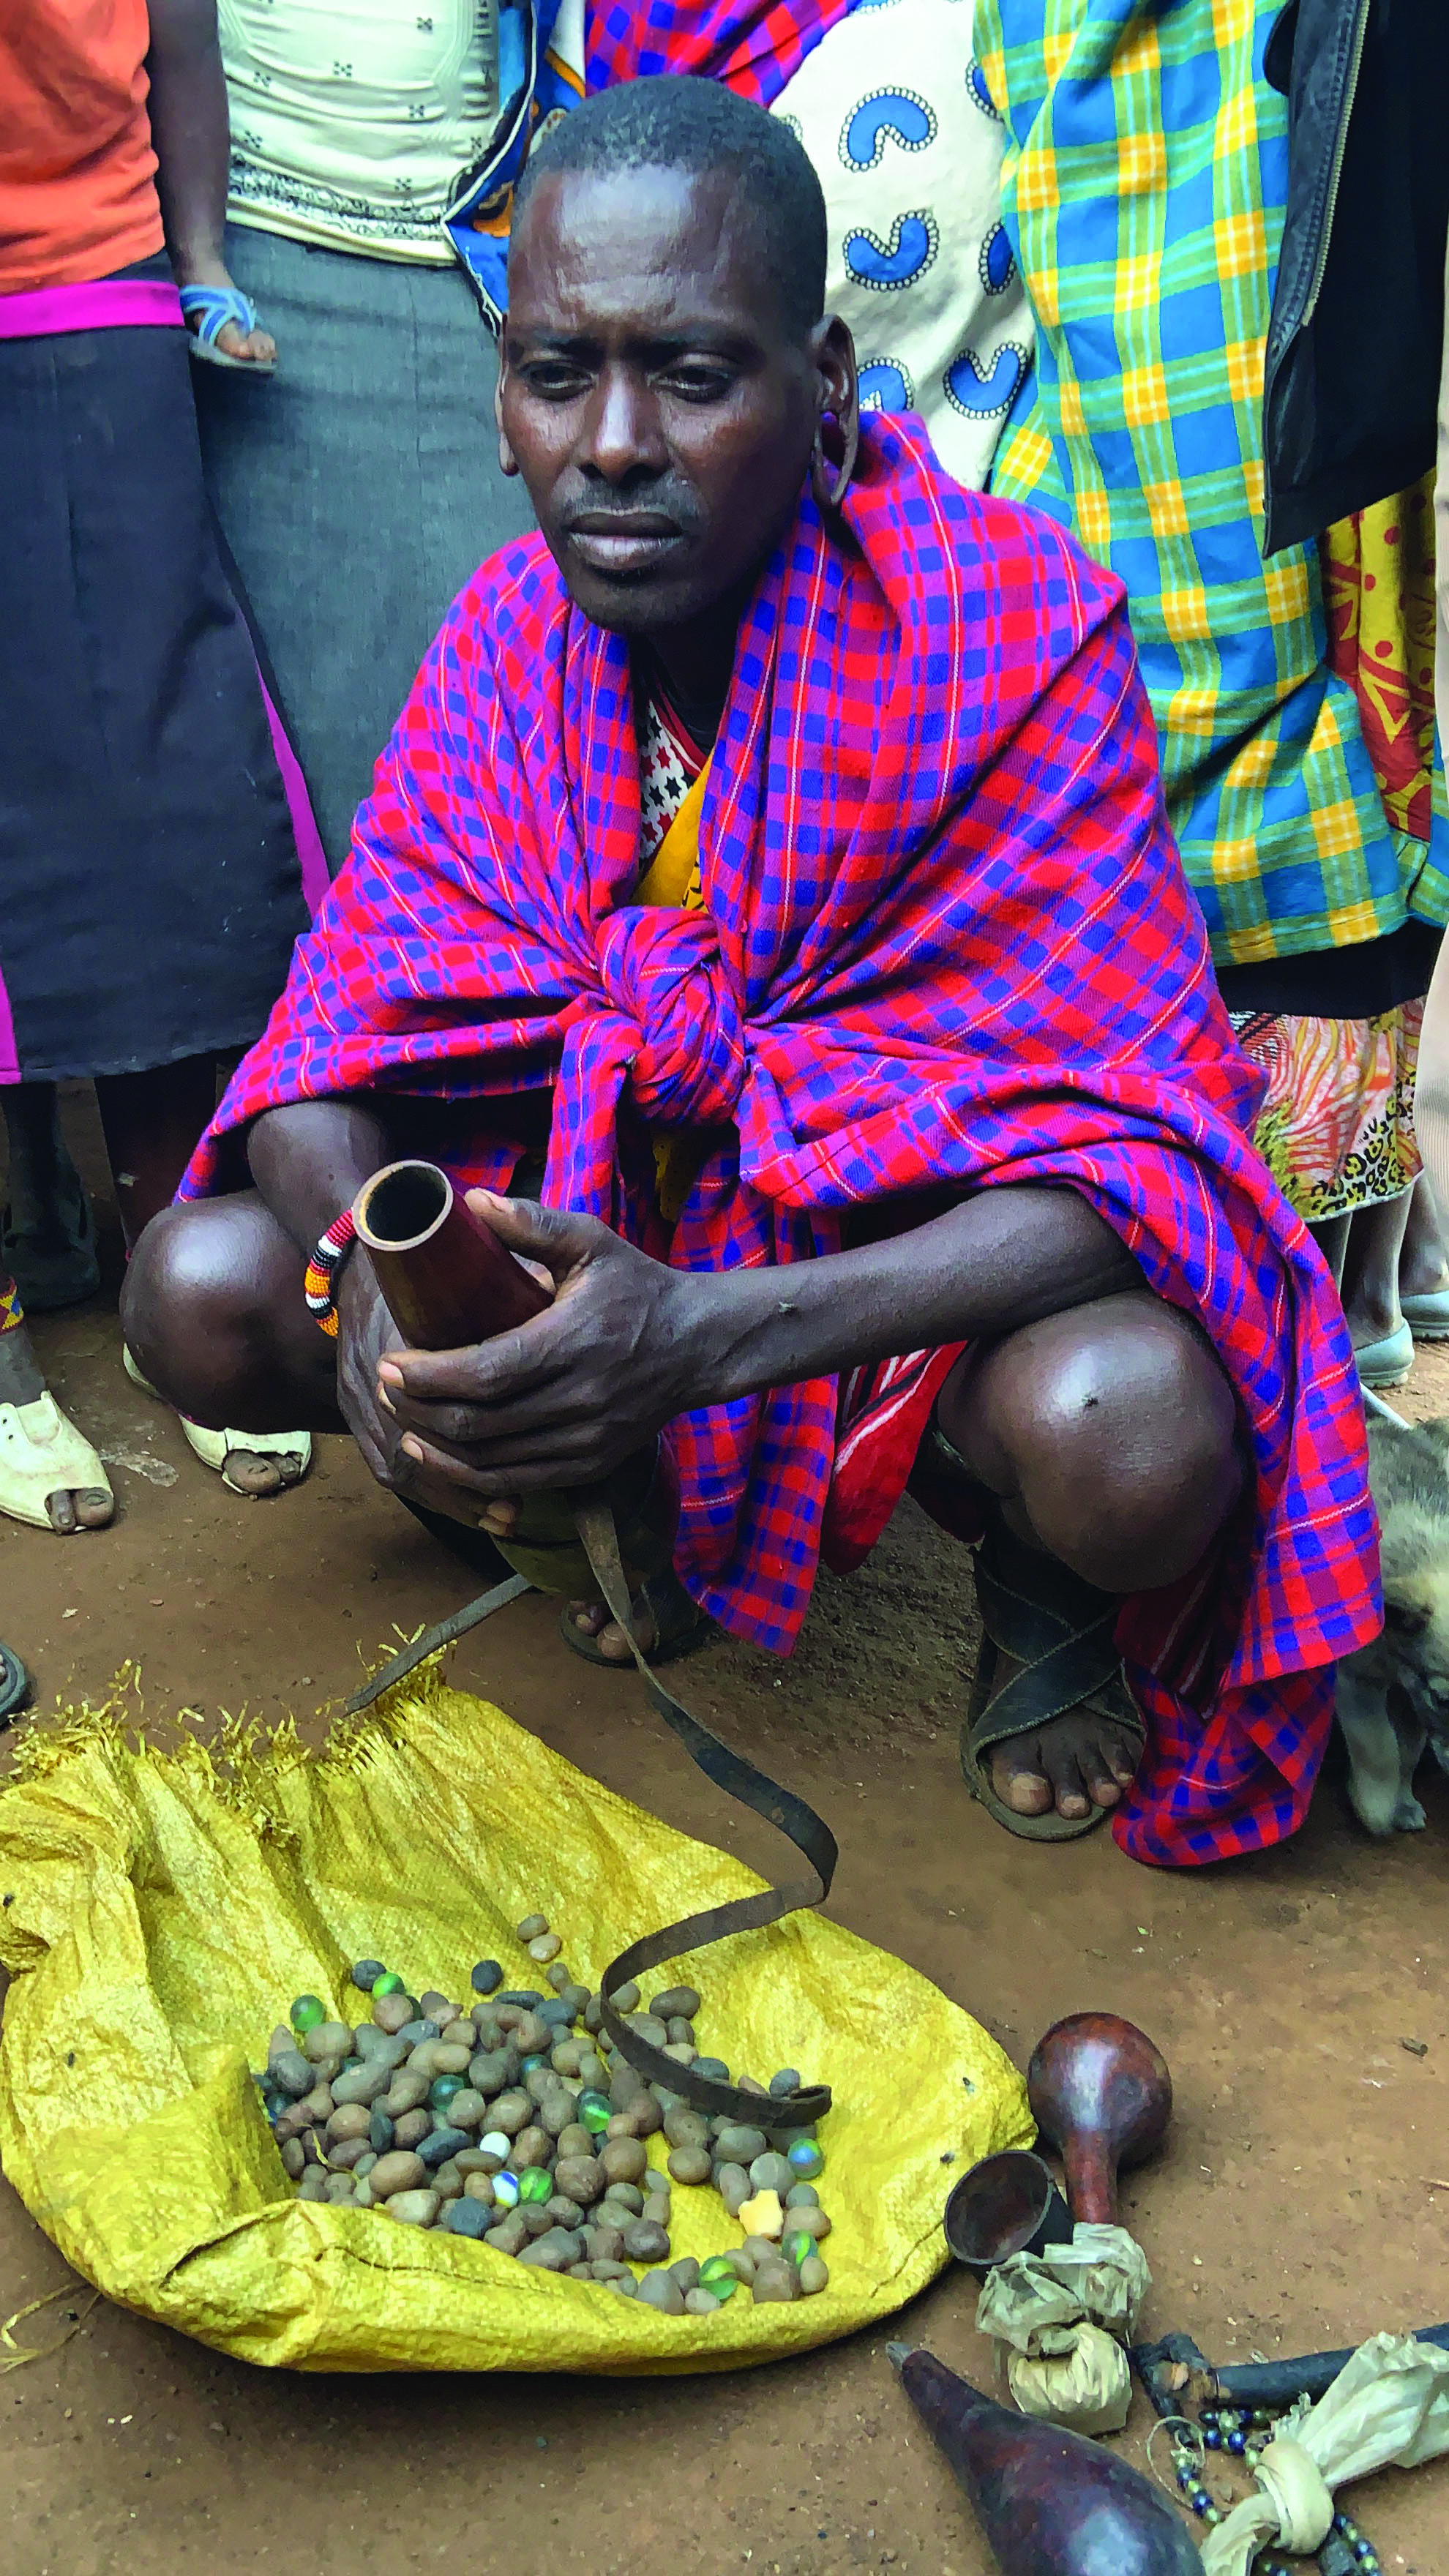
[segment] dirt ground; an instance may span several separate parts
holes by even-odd
[[[1123,2207],[1155,2274],[1145,2332],[1185,2325],[1218,2361],[1322,2348],[1449,2315],[1449,1780],[1421,1779],[1429,1831],[1371,1847],[1349,1816],[1335,1759],[1297,1842],[1258,1861],[1196,1874],[1153,1874],[1124,1860],[1106,1833],[1058,1850],[1012,1842],[965,1797],[955,1751],[974,1645],[961,1556],[907,1505],[866,1570],[822,1585],[802,1647],[789,1666],[722,1644],[688,1666],[687,1694],[745,1749],[814,1802],[842,1845],[830,1911],[931,1977],[1022,2062],[1052,2019],[1090,2005],[1122,2011],[1152,2032],[1173,2066],[1178,2106],[1167,2152],[1126,2184]],[[0,2376],[0,2483],[7,2498],[6,2576],[178,2576],[204,2556],[210,2576],[271,2567],[373,2576],[442,2563],[499,2572],[819,2576],[884,2566],[917,2576],[986,2576],[990,2563],[965,2501],[897,2391],[877,2332],[756,2373],[700,2380],[286,2378],[234,2362],[104,2305],[56,2354]],[[322,1440],[309,1484],[276,1504],[234,1499],[192,1459],[174,1422],[121,1375],[110,1233],[107,1293],[36,1331],[53,1386],[108,1459],[120,1506],[112,1531],[63,1541],[0,1521],[0,1629],[33,1667],[39,1704],[101,1694],[124,1657],[140,1659],[148,1708],[310,1713],[351,1688],[359,1653],[466,1600],[470,1577],[378,1493],[343,1439]],[[583,1767],[681,1826],[773,1870],[780,1848],[696,1773],[625,1679],[589,1670],[558,1646],[555,1605],[533,1596],[461,1644],[454,1672]],[[1386,2568],[1445,2576],[1448,2465],[1381,2477],[1353,2495]],[[892,2328],[982,2381],[991,2362],[974,2329],[974,2285],[953,2266]],[[0,2319],[70,2276],[11,2191],[0,2186]],[[1421,1354],[1404,1408],[1449,1412],[1449,1355]],[[1140,2465],[1149,2412],[1139,2397],[1124,2448]]]

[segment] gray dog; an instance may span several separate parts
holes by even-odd
[[[1411,1784],[1426,1746],[1449,1774],[1449,1418],[1412,1426],[1375,1405],[1368,1419],[1371,1486],[1381,1528],[1385,1627],[1378,1640],[1339,1662],[1336,1711],[1350,1757],[1349,1796],[1363,1824],[1375,1835],[1420,1830],[1427,1820]]]

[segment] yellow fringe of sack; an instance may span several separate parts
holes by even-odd
[[[0,2165],[28,2209],[78,2273],[113,2300],[250,2362],[311,2370],[554,2370],[645,2373],[743,2367],[830,2340],[888,2315],[927,2283],[946,2261],[940,2218],[950,2181],[974,2158],[1032,2137],[1021,2079],[993,2040],[921,1975],[818,1914],[802,1914],[659,1971],[698,1984],[705,2046],[763,2077],[787,2063],[835,2088],[823,2136],[830,2286],[812,2300],[755,2306],[743,2291],[710,2318],[667,2318],[605,2289],[527,2269],[475,2242],[293,2197],[251,2078],[295,1995],[313,1991],[342,2019],[365,2009],[347,1974],[353,1958],[379,1955],[421,1989],[468,1995],[473,1962],[496,1954],[511,1985],[534,1980],[512,1927],[531,1910],[547,1911],[576,1975],[592,1984],[627,1941],[694,1908],[744,1895],[763,1883],[738,1862],[675,1831],[573,1768],[490,1704],[451,1689],[426,1666],[313,1756],[289,1721],[270,1733],[230,1720],[215,1743],[163,1754],[123,1725],[127,1699],[19,1731],[16,1777],[0,1791],[0,1960],[11,1974],[0,2051]],[[704,2257],[742,2238],[714,2192],[675,2187],[673,2254]]]

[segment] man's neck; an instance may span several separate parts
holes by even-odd
[[[739,621],[748,593],[722,599],[690,623],[641,638],[643,661],[654,666],[673,709],[703,752],[712,748],[727,699],[735,656]]]

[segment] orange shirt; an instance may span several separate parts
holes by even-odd
[[[147,0],[0,0],[0,294],[92,280],[157,253],[164,245],[148,112],[145,61],[150,39]]]

